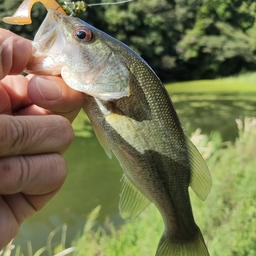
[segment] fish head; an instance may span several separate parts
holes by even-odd
[[[101,31],[97,29],[80,19],[75,17],[66,16],[61,14],[56,9],[50,9],[44,21],[36,34],[32,43],[34,51],[33,57],[26,68],[26,73],[40,74],[61,75],[65,82],[72,88],[103,100],[116,99],[129,95],[129,69],[125,58],[121,55],[123,44]]]

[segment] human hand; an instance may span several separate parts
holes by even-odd
[[[6,30],[0,29],[0,134],[0,250],[17,234],[19,227],[24,220],[42,208],[54,195],[60,188],[64,181],[67,174],[67,167],[65,161],[61,155],[67,148],[70,144],[73,138],[73,131],[69,121],[73,120],[79,111],[84,101],[83,94],[72,90],[58,77],[39,77],[30,75],[26,77],[18,75],[25,68],[31,57],[32,50],[30,41],[17,36]]]

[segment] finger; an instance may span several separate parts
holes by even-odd
[[[0,196],[0,231],[1,229],[0,236],[0,250],[10,242],[17,234],[21,224],[29,217],[33,215],[37,211],[41,209],[56,193],[58,191],[53,191],[53,192],[45,195],[35,196],[25,195],[22,193],[20,193],[9,195]]]
[[[12,114],[12,113],[31,105],[32,103],[28,95],[27,90],[28,79],[25,77],[21,75],[16,75],[14,76],[7,76],[3,79],[0,82],[0,110],[3,109],[6,111],[1,111],[0,113],[8,114]],[[1,91],[5,93],[1,94]]]
[[[0,81],[0,113],[4,114],[15,115],[45,115],[50,114],[49,110],[41,108],[34,104],[32,102],[28,95],[27,90],[28,80],[34,76],[30,75],[25,77],[21,75],[9,75]]]
[[[41,107],[50,111],[55,114],[59,114],[66,117],[72,122],[80,110],[84,102],[84,94],[80,92],[74,90],[69,87],[60,77],[48,76],[38,77],[40,76],[33,76],[29,82],[28,87],[28,92],[29,96],[33,102],[35,104]]]
[[[10,98],[8,94],[2,85],[0,81],[0,113],[5,114],[11,114],[10,109],[11,111],[11,103]]]
[[[0,231],[1,229],[0,236],[0,250],[10,242],[13,237],[15,237],[18,231],[20,225],[19,224],[16,220],[11,210],[3,197],[0,196]]]
[[[62,185],[67,175],[67,167],[64,159],[59,154],[50,154],[46,155],[24,156],[2,158],[0,162],[0,194],[5,194],[0,197],[0,250],[15,236],[21,223],[26,219],[42,208],[56,193]]]
[[[50,115],[51,113],[52,112],[48,110],[40,107],[36,105],[32,104],[33,105],[30,105],[12,114],[15,115]]]
[[[74,137],[74,135],[72,127],[67,119],[60,116],[51,115],[45,116],[16,116],[0,115],[0,156],[21,155],[35,154],[42,153],[49,153],[54,152],[63,153],[68,147],[72,141]]]
[[[24,194],[29,195],[35,196],[42,195],[46,195],[59,190],[63,183],[66,177],[67,173],[67,166],[65,161],[63,157],[55,152],[51,154],[44,154],[25,156],[17,156],[7,157],[1,158],[0,165],[0,195],[6,195],[15,194],[21,192]],[[44,204],[44,200],[41,202],[32,202],[35,209],[41,208]]]
[[[8,74],[19,74],[24,70],[28,63],[32,55],[32,50],[31,41],[28,40],[16,35],[13,33],[9,31],[4,29],[0,29],[0,37],[1,53],[0,51],[1,56],[0,61],[0,80]]]

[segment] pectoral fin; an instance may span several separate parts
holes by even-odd
[[[211,175],[205,161],[201,155],[198,150],[190,140],[186,137],[187,144],[190,162],[192,174],[191,175],[191,180],[190,185],[193,190],[198,197],[202,200],[205,200],[211,189],[212,182],[211,177]]]
[[[120,196],[119,208],[120,214],[124,219],[133,219],[139,215],[148,205],[150,202],[140,191],[136,189],[134,185],[129,181],[125,175],[124,175],[122,179],[123,183],[122,190]]]

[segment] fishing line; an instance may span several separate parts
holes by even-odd
[[[133,1],[134,0],[123,0],[125,1],[113,2],[99,3],[92,4],[88,4],[89,7],[93,6],[104,5],[119,4],[120,4]]]
[[[86,1],[68,2],[64,1],[64,5],[61,6],[65,13],[70,16],[75,16],[79,13],[81,13],[85,12],[87,7],[91,7],[95,6],[106,5],[120,4],[133,1],[134,0],[122,0],[124,1],[112,2],[100,3],[88,4],[84,2]]]

